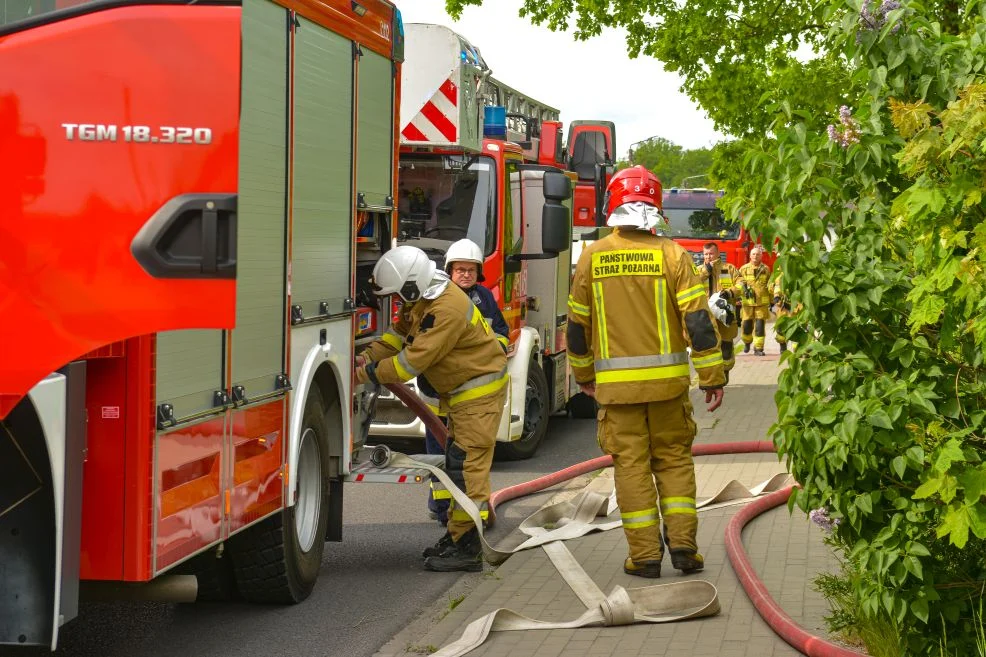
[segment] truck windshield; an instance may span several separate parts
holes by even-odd
[[[59,10],[93,2],[95,0],[0,0],[0,28],[24,20],[33,18]]]
[[[663,210],[671,225],[671,237],[701,239],[724,239],[729,240],[739,238],[740,224],[728,222],[719,208],[669,208],[665,206]]]
[[[479,245],[485,255],[490,255],[495,249],[497,240],[495,202],[496,197],[495,164],[493,159],[485,156],[431,155],[402,155],[399,163],[398,200],[399,224],[398,243],[420,247],[432,256],[443,254],[451,243],[466,237]]]

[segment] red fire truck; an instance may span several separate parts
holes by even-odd
[[[592,412],[591,401],[579,394],[572,405],[568,404],[577,389],[567,366],[565,338],[571,250],[546,260],[540,252],[540,228],[536,221],[548,206],[550,212],[562,212],[571,226],[571,199],[544,194],[567,166],[558,111],[494,79],[478,48],[444,25],[408,24],[402,86],[398,206],[399,220],[398,243],[421,247],[443,268],[445,252],[453,242],[467,237],[483,249],[485,285],[491,289],[511,330],[509,352],[510,392],[498,437],[499,452],[512,459],[532,457],[547,429],[548,415],[571,407],[574,414]],[[379,400],[370,435],[424,438],[424,424],[397,399],[386,394]],[[595,156],[580,145],[580,163]],[[598,155],[608,157],[612,147],[600,146]],[[577,181],[582,175],[569,172],[566,178]],[[578,145],[586,141],[575,132]]]
[[[717,207],[717,202],[725,192],[701,188],[670,188],[663,191],[663,211],[671,226],[671,237],[691,253],[697,265],[703,263],[703,245],[712,242],[718,244],[721,259],[732,264],[738,268],[749,261],[749,249],[760,240],[754,240],[741,224],[727,220],[722,210]],[[764,262],[772,266],[777,254],[768,251],[764,255]]]
[[[367,281],[374,262],[396,236],[397,122],[404,43],[400,13],[387,0],[245,0],[241,2],[25,1],[0,11],[0,311],[0,644],[56,646],[59,627],[76,616],[80,589],[116,587],[146,597],[222,596],[231,582],[247,600],[291,603],[307,598],[317,579],[325,540],[341,540],[343,481],[421,481],[424,473],[373,468],[360,459],[375,391],[352,386],[354,343],[372,340],[388,323],[375,317]]]

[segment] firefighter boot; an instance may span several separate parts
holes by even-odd
[[[754,348],[754,355],[757,356],[764,356],[765,354],[764,350],[759,348]]]
[[[446,532],[436,543],[435,545],[427,548],[423,551],[422,556],[426,559],[430,557],[439,556],[451,548],[454,543],[450,533]]]
[[[683,574],[690,574],[694,572],[698,572],[704,570],[704,559],[697,551],[689,549],[671,549],[670,553],[672,564],[676,569],[681,570]]]
[[[638,562],[633,561],[630,557],[627,557],[624,564],[624,572],[630,575],[649,578],[659,578],[661,575],[661,560],[646,560]]]
[[[448,549],[439,555],[428,557],[423,564],[427,570],[438,572],[454,572],[458,571],[475,572],[480,572],[483,568],[482,546],[477,529],[473,528],[465,534]]]
[[[751,344],[749,343],[744,343],[744,348],[743,353],[748,353],[750,352]]]

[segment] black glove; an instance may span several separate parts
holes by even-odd
[[[748,287],[744,287],[744,299],[752,300],[756,297],[752,288],[747,286]]]
[[[713,267],[712,263],[707,263],[706,262],[705,267],[709,275],[711,276],[713,272]]]
[[[774,296],[771,304],[775,306],[780,304],[780,296]]]

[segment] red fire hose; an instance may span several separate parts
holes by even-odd
[[[765,512],[783,504],[788,500],[794,487],[788,487],[758,499],[742,508],[729,522],[725,531],[725,544],[727,555],[740,582],[757,611],[774,632],[801,653],[810,657],[865,657],[860,653],[843,647],[811,634],[798,625],[772,598],[751,564],[742,542],[742,530],[751,520]],[[489,502],[492,512],[501,503],[546,489],[584,474],[612,466],[612,458],[607,455],[588,460],[533,480],[494,491]],[[446,428],[418,397],[403,385],[387,385],[390,390],[420,417],[444,447],[447,436]],[[693,445],[692,456],[750,453],[775,453],[774,445],[768,441],[737,441],[739,442]]]

